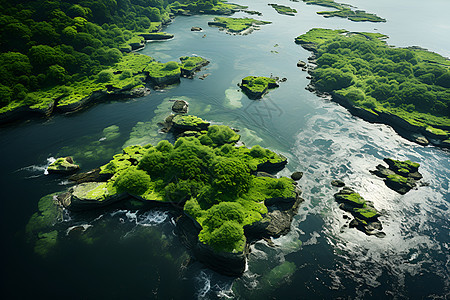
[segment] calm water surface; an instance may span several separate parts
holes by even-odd
[[[262,19],[274,22],[247,36],[233,36],[206,25],[212,16],[177,17],[165,30],[176,37],[171,41],[149,43],[143,53],[163,62],[194,54],[208,58],[212,63],[198,75],[211,74],[204,80],[183,78],[180,84],[138,99],[100,104],[76,114],[55,116],[48,120],[34,120],[0,129],[1,158],[1,227],[3,239],[2,292],[8,298],[49,298],[90,299],[99,298],[176,299],[207,298],[275,299],[324,298],[432,298],[443,299],[449,296],[449,244],[450,169],[449,152],[431,147],[422,147],[402,139],[388,126],[370,124],[354,117],[341,107],[306,91],[307,74],[295,66],[299,59],[306,60],[310,53],[293,43],[294,38],[314,27],[341,28],[356,31],[376,31],[390,35],[389,43],[399,46],[417,45],[450,56],[448,11],[450,3],[442,0],[424,1],[350,0],[345,2],[387,18],[387,23],[357,23],[335,18],[326,19],[314,13],[322,8],[284,0],[276,2],[297,8],[299,12],[295,17],[278,15],[265,1],[237,1],[263,13]],[[154,122],[169,113],[170,99],[187,99],[190,104],[190,112],[206,119],[239,128],[247,145],[260,144],[287,156],[290,162],[281,175],[297,170],[305,172],[300,184],[305,199],[288,235],[274,240],[275,249],[260,241],[252,246],[247,273],[237,279],[218,275],[192,260],[176,235],[175,212],[168,210],[141,211],[113,209],[86,215],[68,214],[55,227],[59,232],[58,244],[46,257],[36,256],[24,230],[28,220],[37,209],[38,200],[45,195],[67,189],[65,178],[43,175],[49,159],[62,155],[73,155],[85,171],[104,163],[124,145],[140,142],[153,142],[165,137],[156,135]],[[384,239],[369,237],[354,229],[342,228],[347,223],[332,196],[337,191],[329,185],[334,178],[342,179],[383,212]],[[385,156],[420,162],[424,181],[430,184],[402,196],[388,189],[383,182],[369,173]],[[252,101],[238,91],[237,83],[247,75],[272,75],[289,79],[260,101]],[[278,266],[293,264],[296,270],[290,276],[272,277],[270,271]],[[112,125],[119,126],[120,136],[113,140],[104,140],[103,129]],[[85,240],[65,232],[72,225],[86,225]],[[190,32],[192,26],[201,26],[204,32]]]

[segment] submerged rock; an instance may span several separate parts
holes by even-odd
[[[74,164],[72,157],[67,157],[63,158],[59,158],[48,167],[47,170],[50,173],[64,174],[68,174],[73,173],[79,170],[79,165]]]
[[[297,172],[293,172],[291,175],[291,179],[295,180],[296,181],[300,180],[303,176],[303,172],[301,172],[295,171]]]
[[[344,187],[345,185],[345,183],[343,181],[339,180],[332,180],[331,183],[332,186],[337,187]]]

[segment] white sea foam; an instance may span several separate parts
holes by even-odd
[[[153,226],[161,224],[166,221],[168,217],[168,213],[169,212],[165,211],[153,210],[155,211],[150,211],[146,212],[139,216],[137,223],[138,225],[145,226]]]

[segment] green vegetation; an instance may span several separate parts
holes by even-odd
[[[118,176],[114,183],[116,186],[119,192],[127,192],[134,195],[140,195],[144,193],[148,188],[151,182],[150,176],[145,172],[132,167],[130,167],[118,174]]]
[[[450,95],[449,84],[450,72],[446,64],[449,60],[434,54],[427,55],[421,50],[389,47],[382,39],[386,36],[372,33],[351,33],[341,30],[313,29],[306,33],[296,38],[296,42],[315,52],[317,59],[317,67],[313,72],[313,83],[319,91],[328,92],[345,98],[353,105],[366,110],[375,115],[382,113],[388,113],[393,114],[403,119],[411,125],[422,129],[422,133],[436,133],[438,138],[445,139],[449,134],[448,129],[450,125]]]
[[[297,11],[296,9],[291,8],[287,6],[275,4],[268,4],[268,5],[273,7],[279,14],[289,15],[290,16],[294,16]]]
[[[79,168],[79,166],[75,164],[74,163],[71,157],[61,157],[63,158],[59,158],[48,166],[47,171],[50,173],[68,173],[77,171]]]
[[[180,57],[181,64],[181,69],[191,73],[195,71],[200,67],[208,64],[209,62],[204,58],[197,56],[187,57],[189,56],[183,56],[185,57]]]
[[[377,219],[381,214],[374,208],[372,203],[365,200],[361,195],[357,193],[353,190],[347,187],[345,187],[334,195],[335,200],[340,204],[340,208],[352,214],[354,219],[350,225],[350,227],[356,227],[361,230],[367,234],[378,234],[373,230],[376,228],[381,229],[381,224]]]
[[[45,109],[51,101],[48,100],[64,96],[76,89],[84,90],[85,85],[89,87],[93,84],[92,79],[95,75],[121,61],[123,54],[119,49],[125,49],[128,43],[139,42],[143,39],[136,34],[140,32],[151,32],[160,28],[162,22],[168,22],[170,9],[167,2],[161,0],[143,1],[60,1],[49,2],[35,1],[3,1],[0,5],[0,34],[2,42],[0,46],[0,107],[3,112],[22,106],[28,106],[34,109]]]
[[[239,18],[219,17],[215,17],[213,22],[208,22],[208,25],[212,26],[216,26],[224,28],[229,32],[234,33],[240,33],[248,29],[253,28],[257,28],[261,25],[270,24],[271,22],[252,19],[253,18]]]
[[[180,0],[173,3],[169,5],[170,11],[176,15],[206,14],[230,15],[237,11],[247,8],[246,6],[237,5],[237,4],[219,2],[218,0],[211,0],[207,1],[199,0]]]
[[[26,231],[28,242],[34,243],[34,251],[39,255],[46,256],[51,249],[57,244],[57,231],[50,229],[58,222],[62,221],[63,215],[63,211],[62,207],[58,206],[55,198],[57,194],[46,195],[39,200],[38,207],[38,212],[34,213],[26,226]]]
[[[145,36],[161,39],[172,37],[164,33],[157,33],[163,23],[167,23],[170,19],[171,6],[177,6],[178,2],[158,0],[111,1],[107,0],[93,1],[67,1],[61,0],[46,2],[35,1],[3,1],[0,5],[0,35],[2,42],[0,46],[0,113],[10,112],[21,108],[47,115],[51,113],[56,104],[63,111],[78,109],[94,92],[106,90],[110,86],[109,92],[117,90],[129,90],[142,86],[145,77],[143,73],[145,67],[152,61],[150,57],[124,54],[143,45]],[[223,10],[238,6],[213,1],[214,9]],[[198,1],[191,5],[201,6],[210,2]]]
[[[118,194],[125,192],[144,202],[149,200],[185,204],[184,211],[201,225],[202,229],[199,235],[200,241],[211,246],[216,250],[230,252],[243,250],[246,242],[243,227],[261,220],[268,211],[263,201],[274,198],[291,198],[296,196],[293,181],[289,178],[280,178],[258,177],[254,175],[259,166],[265,163],[285,163],[286,159],[257,145],[249,149],[243,146],[239,147],[234,146],[240,136],[227,126],[208,124],[207,128],[196,128],[197,136],[179,137],[173,145],[165,139],[156,145],[132,146],[123,149],[123,153],[115,155],[111,161],[100,168],[102,174],[109,174],[113,176],[106,182],[80,184],[73,189],[73,197],[77,199],[95,200],[99,202],[108,202],[112,198],[119,199]],[[173,119],[183,117],[190,121],[185,124],[203,124],[203,120],[194,116],[184,116],[178,115]]]
[[[275,78],[261,77],[252,76],[248,76],[243,78],[240,86],[243,92],[251,99],[256,99],[260,98],[270,89],[278,87],[277,81]]]
[[[145,69],[146,70],[143,71],[148,72],[150,78],[156,82],[156,83],[160,83],[159,81],[164,79],[165,78],[175,77],[173,78],[179,79],[181,73],[180,64],[177,64],[179,63],[172,61],[170,61],[166,63],[153,62],[148,65]]]
[[[364,207],[366,202],[363,197],[362,197],[357,193],[350,193],[348,194],[339,194],[336,196],[336,200],[340,202],[348,203],[354,206],[360,207]]]
[[[374,14],[368,13],[362,10],[352,10],[352,6],[345,4],[337,3],[332,0],[302,0],[310,5],[317,5],[336,9],[336,11],[323,11],[316,13],[322,15],[325,17],[335,17],[333,16],[339,17],[346,18],[352,21],[359,22],[367,21],[372,22],[386,22],[386,20]]]

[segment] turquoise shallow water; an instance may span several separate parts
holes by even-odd
[[[165,30],[175,35],[173,40],[151,43],[141,52],[164,62],[193,54],[208,58],[212,63],[198,75],[211,74],[205,79],[182,79],[180,84],[138,99],[100,104],[75,114],[54,116],[49,120],[32,120],[18,126],[2,127],[0,133],[2,160],[1,224],[5,257],[2,269],[7,279],[1,283],[4,294],[17,298],[33,297],[98,298],[178,299],[183,298],[272,298],[281,299],[304,298],[446,298],[450,289],[449,274],[449,152],[431,147],[422,147],[402,139],[388,126],[371,124],[351,116],[346,110],[305,90],[307,74],[295,66],[299,59],[306,60],[310,53],[294,43],[294,38],[314,27],[341,28],[356,31],[376,31],[390,35],[389,43],[400,46],[417,45],[448,55],[450,44],[443,36],[449,26],[445,13],[450,8],[447,2],[436,0],[427,2],[427,7],[419,6],[416,2],[352,0],[347,2],[388,19],[385,24],[357,23],[335,18],[326,19],[314,13],[322,8],[285,0],[277,2],[297,8],[299,12],[295,17],[278,15],[265,1],[238,1],[264,13],[261,19],[274,22],[247,36],[233,36],[206,25],[212,16],[177,17]],[[62,233],[54,252],[44,258],[34,254],[32,246],[26,242],[25,225],[36,210],[38,199],[47,194],[66,189],[68,185],[64,178],[45,176],[43,172],[49,158],[72,153],[86,170],[104,163],[128,141],[133,128],[144,127],[153,119],[168,113],[168,99],[187,98],[192,113],[211,121],[227,124],[240,129],[246,145],[260,144],[288,156],[289,163],[282,176],[299,169],[305,173],[300,183],[305,199],[288,235],[274,240],[276,248],[268,247],[263,241],[253,245],[247,272],[239,279],[224,277],[206,269],[199,263],[191,260],[177,237],[173,213],[165,210],[145,211],[114,210],[86,215],[69,214],[56,226]],[[381,240],[351,229],[340,230],[346,221],[331,195],[337,191],[329,185],[334,178],[343,179],[383,212],[381,219],[387,236]],[[419,161],[424,180],[430,184],[402,196],[390,190],[368,171],[381,162],[384,156]],[[252,101],[238,91],[237,83],[247,75],[271,75],[288,79],[260,101]],[[64,231],[74,225],[84,225],[96,240],[82,242]],[[103,128],[118,125],[121,136],[114,140],[103,140]],[[281,266],[294,267],[291,276],[278,278],[269,272]],[[201,26],[204,32],[190,32],[192,26]],[[150,142],[159,136],[142,137]]]

